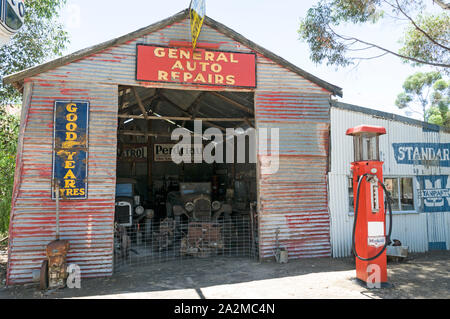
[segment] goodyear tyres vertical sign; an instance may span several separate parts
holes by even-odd
[[[191,30],[192,46],[194,50],[196,48],[197,40],[201,31],[201,30],[205,16],[206,11],[205,6],[205,0],[191,0],[190,7],[189,5],[190,24]]]
[[[85,101],[55,101],[54,110],[54,132],[53,155],[53,181],[59,183],[60,195],[61,199],[69,200],[74,199],[87,199],[88,184],[87,181],[88,156],[88,135],[89,113],[89,102]],[[52,191],[52,199],[56,198],[54,191]]]

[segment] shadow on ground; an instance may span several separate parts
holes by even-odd
[[[434,251],[421,254],[413,254],[408,257],[406,261],[388,264],[388,279],[390,283],[394,285],[394,289],[371,290],[372,295],[381,298],[399,298],[403,299],[418,298],[450,299],[450,251]]]
[[[198,288],[263,280],[303,275],[313,273],[331,271],[346,271],[355,269],[351,258],[341,259],[322,258],[297,260],[284,264],[278,264],[274,262],[260,262],[246,258],[237,258],[215,257],[217,258],[189,259],[181,261],[172,261],[144,266],[123,268],[111,277],[87,279],[81,281],[82,289],[64,289],[45,295],[38,291],[37,287],[32,285],[25,287],[9,287],[2,293],[0,289],[0,298],[38,298],[43,297],[58,298],[96,296],[140,292],[146,292],[185,289],[197,289],[201,299],[201,292]]]
[[[419,254],[411,254],[407,261],[388,264],[390,282],[394,284],[393,289],[368,290],[349,283],[354,273],[354,260],[350,258],[337,259],[323,258],[294,260],[286,264],[278,264],[274,262],[260,262],[250,259],[221,257],[217,258],[183,260],[122,269],[112,277],[81,280],[82,289],[65,289],[44,293],[40,292],[36,286],[0,288],[0,298],[62,298],[100,296],[108,295],[173,291],[170,298],[178,298],[176,291],[186,289],[196,290],[197,298],[204,298],[205,287],[231,285],[229,298],[240,298],[242,291],[233,291],[233,284],[240,288],[247,283],[250,287],[254,282],[265,281],[261,286],[269,290],[272,282],[277,287],[292,283],[299,294],[294,293],[293,298],[301,298],[308,295],[308,291],[301,291],[303,283],[306,288],[321,292],[314,294],[320,298],[343,298],[348,290],[354,290],[346,297],[351,298],[358,296],[372,298],[450,298],[449,282],[450,251]],[[331,283],[333,289],[328,289]],[[314,280],[317,275],[317,284]]]

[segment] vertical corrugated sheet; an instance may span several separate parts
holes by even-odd
[[[34,88],[27,120],[21,122],[21,127],[25,128],[22,167],[15,182],[18,190],[14,200],[15,206],[12,212],[11,228],[10,261],[8,269],[8,284],[30,282],[32,269],[38,269],[45,255],[45,247],[55,236],[55,204],[50,198],[53,115],[53,104],[55,99],[81,99],[90,101],[89,148],[89,200],[61,203],[61,237],[70,241],[69,261],[81,266],[82,276],[108,275],[112,273],[114,194],[116,159],[117,100],[117,85],[138,85],[171,89],[198,90],[210,89],[202,86],[155,83],[140,83],[135,81],[136,43],[168,45],[171,40],[190,41],[189,22],[187,19],[147,35],[37,75],[26,81],[33,82]],[[326,179],[329,114],[329,92],[258,54],[257,59],[257,87],[255,99],[256,121],[259,128],[279,127],[281,136],[280,145],[281,161],[279,173],[261,177],[258,187],[261,195],[260,206],[261,247],[262,257],[270,257],[275,246],[275,230],[280,229],[280,243],[289,248],[290,258],[306,256],[330,256]],[[198,42],[220,43],[220,50],[250,52],[250,49],[208,26],[204,26]],[[235,88],[219,88],[225,90],[240,91]]]
[[[277,246],[276,235],[278,231],[278,246],[288,248],[289,258],[314,257],[325,257],[331,254],[326,180],[329,128],[329,95],[321,89],[258,55],[258,89],[255,96],[255,107],[257,128],[279,129],[279,152],[280,156],[278,173],[267,175],[261,174],[259,183],[260,207],[259,220],[260,258],[271,258]],[[260,150],[258,155],[260,163],[265,161],[266,157]]]
[[[446,243],[446,232],[450,231],[450,228],[446,224],[446,220],[445,216],[449,214],[446,212],[435,212],[426,214],[426,219],[428,243],[432,245],[435,243]],[[422,141],[426,143],[441,143],[441,135],[445,135],[437,132],[426,130],[422,130]],[[442,171],[443,175],[448,175],[449,169],[442,168],[439,166],[431,166],[426,168],[426,175],[440,175]],[[450,249],[447,242],[446,248]],[[447,187],[447,185],[442,185],[442,187]]]
[[[51,200],[53,116],[54,100],[62,100],[73,99],[90,101],[89,157],[88,184],[89,199],[81,201],[60,201],[60,229],[61,239],[68,239],[70,243],[68,262],[77,264],[81,267],[83,277],[107,275],[112,274],[112,250],[113,240],[112,236],[115,182],[117,103],[117,87],[95,84],[35,81],[33,85],[33,91],[28,111],[28,117],[20,124],[24,129],[20,168],[21,178],[16,180],[17,191],[13,199],[14,204],[11,216],[8,284],[28,282],[32,279],[31,271],[39,268],[45,256],[45,246],[55,238],[55,202]]]
[[[386,119],[364,113],[331,107],[331,167],[328,175],[329,185],[329,207],[331,219],[331,233],[332,251],[334,257],[342,257],[351,255],[351,234],[353,222],[353,216],[349,215],[348,188],[348,179],[350,175],[350,164],[353,159],[353,149],[352,138],[345,135],[346,129],[362,124],[378,125],[386,127],[387,135],[380,137],[380,150],[381,158],[384,162],[383,168],[384,176],[401,177],[413,177],[419,175],[432,175],[437,174],[450,175],[450,168],[433,166],[427,167],[420,165],[404,165],[396,163],[393,152],[392,143],[406,143],[410,142],[425,143],[445,143],[449,141],[450,134],[442,132],[433,132],[425,131],[419,126]],[[449,231],[450,227],[448,213],[416,213],[394,213],[392,238],[399,239],[403,244],[409,246],[411,252],[423,252],[428,250],[428,241],[447,241],[447,250],[449,246]],[[418,200],[416,191],[415,203],[417,207]]]

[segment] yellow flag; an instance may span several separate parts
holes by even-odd
[[[203,23],[205,16],[206,9],[205,8],[205,0],[191,0],[191,2],[189,8],[190,21],[191,33],[192,45],[193,49],[195,49],[199,35],[200,34]]]

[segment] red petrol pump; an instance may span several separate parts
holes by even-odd
[[[356,278],[370,288],[391,287],[387,280],[387,265],[386,248],[390,243],[390,237],[392,229],[392,220],[391,197],[383,182],[382,163],[379,158],[379,136],[386,134],[385,128],[377,126],[361,125],[347,130],[346,134],[353,136],[354,150],[354,161],[351,165],[353,176],[354,204],[355,209],[352,236],[352,249],[356,263]],[[389,230],[386,236],[386,223],[385,204],[389,207]],[[383,200],[383,191],[386,196],[386,201]]]

